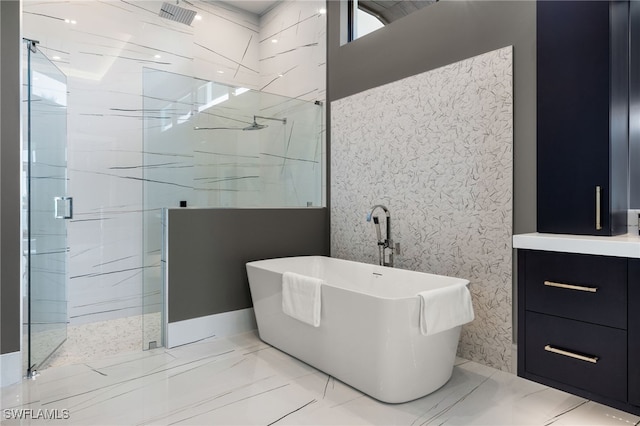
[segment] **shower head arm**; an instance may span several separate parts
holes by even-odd
[[[254,124],[258,118],[266,120],[280,121],[281,122],[284,124],[286,124],[287,120],[286,118],[282,119],[273,117],[260,116],[254,115]]]

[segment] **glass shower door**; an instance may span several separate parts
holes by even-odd
[[[67,129],[67,90],[66,77],[37,47],[36,43],[26,39],[24,84],[25,114],[24,120],[26,181],[26,239],[25,243],[28,303],[26,308],[28,332],[28,372],[32,373],[67,339],[67,261],[68,253],[66,220],[72,217],[72,200],[67,195],[67,167],[66,163]]]

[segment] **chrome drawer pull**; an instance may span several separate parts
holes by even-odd
[[[550,345],[546,345],[544,348],[546,351],[565,356],[573,358],[592,363],[597,363],[599,357],[594,356],[592,357],[578,354],[560,349],[554,347]]]
[[[549,281],[544,281],[544,285],[546,286],[575,290],[594,293],[597,292],[598,288],[596,287],[588,287],[568,284],[560,283]]]
[[[595,198],[595,202],[596,206],[595,205],[596,213],[596,218],[595,229],[598,230],[602,230],[601,219],[601,188],[600,186],[596,186]]]

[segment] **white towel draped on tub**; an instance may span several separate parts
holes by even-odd
[[[321,288],[323,280],[316,278],[306,276],[291,272],[284,272],[282,279],[282,305],[283,313],[305,323],[317,327],[320,325],[321,300]]]
[[[418,293],[420,301],[420,330],[423,335],[432,335],[472,321],[474,318],[474,314],[470,292],[465,284],[457,284]]]

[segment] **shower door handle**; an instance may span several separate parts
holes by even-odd
[[[54,217],[57,219],[73,219],[73,197],[54,197]],[[64,206],[61,209],[61,205]]]

